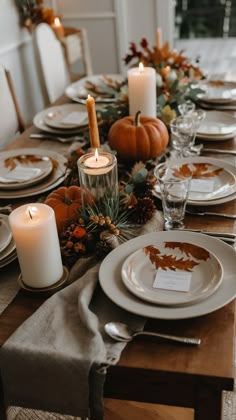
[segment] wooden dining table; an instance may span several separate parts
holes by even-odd
[[[180,345],[144,337],[139,337],[127,344],[118,363],[108,369],[104,390],[104,396],[115,399],[128,400],[192,408],[195,420],[222,420],[222,399],[224,390],[232,391],[234,386],[234,356],[235,334],[235,302],[233,296],[231,302],[211,313],[197,317],[179,320],[148,319],[145,329],[184,336],[191,336],[201,338],[201,346]],[[2,346],[10,335],[44,302],[46,298],[26,294],[21,289],[16,296],[0,316],[0,345]],[[234,220],[212,216],[199,217],[187,214],[185,219],[186,227],[206,229],[221,232],[234,232],[235,228]],[[33,125],[9,145],[7,149],[30,147],[50,147],[50,140],[29,139],[30,133],[39,132]],[[236,214],[236,199],[229,202],[210,207],[220,213]],[[230,139],[223,142],[209,142],[208,147],[213,147],[236,150],[236,139]],[[70,145],[52,141],[51,145],[59,152],[66,153]],[[0,418],[5,419],[4,393],[1,386],[0,396]],[[0,200],[0,205],[10,204],[19,205],[31,199]],[[69,98],[63,97],[55,104],[69,103]],[[18,262],[14,262],[3,268],[5,272]],[[215,155],[221,159],[225,159],[225,155]]]

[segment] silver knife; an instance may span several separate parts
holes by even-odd
[[[215,237],[229,242],[232,243],[234,243],[236,239],[236,234],[232,233],[217,232],[204,230],[205,229],[196,229],[186,228],[181,230],[186,231],[200,233]]]
[[[207,148],[203,147],[201,150],[201,154],[203,152],[207,152],[208,154],[208,152],[223,154],[235,155],[236,157],[236,151],[234,150],[226,150]]]

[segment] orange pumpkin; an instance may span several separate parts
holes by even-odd
[[[108,134],[108,141],[111,148],[117,151],[118,157],[124,160],[147,160],[151,158],[154,158],[162,153],[165,149],[169,140],[169,136],[167,128],[163,122],[159,119],[145,116],[140,116],[140,111],[136,114],[135,118],[130,116],[122,118],[114,123],[111,127]]]
[[[74,218],[78,215],[78,210],[82,207],[81,194],[81,190],[79,186],[71,186],[69,187],[60,187],[49,194],[45,201],[45,203],[54,209],[55,215],[58,231],[61,231],[67,222]]]

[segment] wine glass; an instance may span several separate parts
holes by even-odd
[[[199,155],[203,144],[195,145],[195,141],[197,133],[202,122],[205,118],[206,117],[206,113],[204,110],[200,109],[196,109],[190,115],[193,121],[193,140],[189,149],[189,150],[185,151],[187,152],[187,155]]]
[[[177,157],[182,158],[185,156],[185,151],[189,149],[193,144],[195,139],[194,134],[194,121],[190,115],[188,116],[181,116],[177,117],[170,122],[171,138],[171,142],[173,150],[177,153]]]
[[[190,100],[186,100],[186,101],[178,105],[178,109],[181,116],[191,115],[195,109],[196,108],[195,103]]]

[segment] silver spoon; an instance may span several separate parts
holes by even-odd
[[[117,341],[127,342],[132,340],[135,336],[142,335],[151,336],[161,338],[165,340],[178,342],[180,343],[194,345],[200,345],[202,339],[195,338],[183,337],[171,335],[164,334],[148,331],[134,331],[127,326],[126,324],[118,322],[110,322],[105,324],[104,328],[107,334],[112,338]]]

